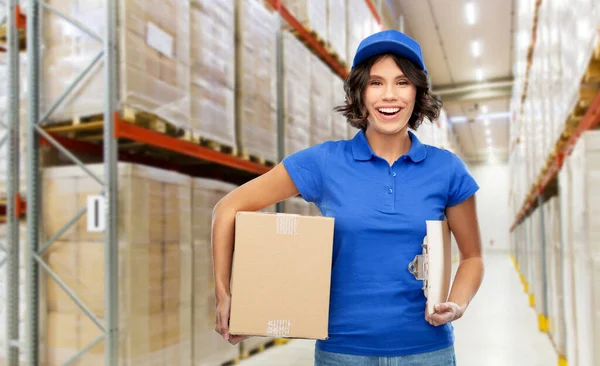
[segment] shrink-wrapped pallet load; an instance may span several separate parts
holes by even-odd
[[[212,258],[211,233],[213,209],[220,199],[233,190],[237,186],[223,182],[209,179],[197,178],[193,180],[192,213],[193,230],[192,234],[193,242],[193,296],[194,300],[193,339],[193,365],[198,366],[218,365],[235,360],[239,357],[239,347],[231,345],[215,332],[216,310],[216,303],[214,283],[214,270]]]
[[[310,207],[308,202],[301,197],[293,197],[284,201],[284,213],[303,215],[308,216],[310,215]]]
[[[347,29],[346,22],[346,0],[328,0],[328,7],[327,11],[328,15],[328,44],[332,51],[336,53],[339,58],[344,62],[347,63],[347,50],[346,29]]]
[[[234,45],[235,19],[235,5],[234,0],[225,0],[216,2],[208,0],[192,0],[190,18],[191,26],[191,128],[193,135],[231,147],[236,147],[234,104],[235,70],[235,49]]]
[[[311,84],[310,88],[311,92],[310,97],[310,131],[311,145],[322,143],[331,139],[332,135],[332,108],[333,74],[327,64],[315,55],[311,53],[310,58],[310,76]]]
[[[118,278],[119,346],[119,365],[192,365],[192,302],[191,179],[180,174],[138,165],[119,163],[117,167],[118,181],[118,249]],[[105,253],[104,233],[87,231],[87,213],[71,227],[42,256],[49,266],[98,319],[103,325],[105,318]],[[41,309],[43,365],[62,365],[65,361],[102,334],[100,330],[49,276],[43,276]],[[86,205],[88,196],[99,195],[101,186],[78,167],[60,167],[44,169],[42,188],[44,200],[42,216],[42,241],[54,234]],[[78,359],[80,365],[104,365],[104,340]],[[104,169],[102,165],[87,165],[97,176],[102,177]]]
[[[325,42],[329,40],[328,36],[327,15],[327,0],[281,0],[281,2],[291,14],[295,16],[297,20],[309,30],[314,32]]]
[[[190,10],[188,1],[172,0],[144,2],[133,0],[119,1],[117,28],[118,70],[118,101],[124,106],[128,106],[142,112],[147,112],[159,117],[176,127],[189,129],[190,113]],[[85,69],[103,47],[102,40],[96,40],[50,11],[44,10],[43,15],[41,72],[42,76],[42,110],[47,110],[78,74]],[[105,109],[104,67],[101,59],[96,65],[51,117],[51,121],[71,120],[92,115],[102,114]],[[101,38],[104,36],[106,24],[105,15],[106,2],[101,1],[73,0],[49,0],[48,4],[70,18],[76,19]]]
[[[20,342],[25,342],[25,319],[26,311],[25,262],[26,258],[27,232],[26,224],[23,220],[19,225],[19,250],[18,293],[19,299],[18,303],[19,309],[19,318],[18,325]],[[7,326],[6,322],[7,316],[8,297],[6,293],[7,288],[6,267],[3,267],[0,273],[0,329],[5,330]],[[0,332],[0,365],[6,365],[6,331]],[[7,224],[0,224],[0,242],[6,243],[7,233]],[[24,350],[20,348],[19,353],[19,365],[25,365],[27,359]],[[4,266],[7,266],[6,260],[8,260],[6,252],[0,250],[0,262],[4,262]]]
[[[278,25],[277,14],[267,10],[262,2],[257,0],[236,0],[236,63],[237,67],[236,78],[236,131],[239,147],[243,155],[251,155],[274,162],[277,161],[277,126],[276,39],[276,33]]]
[[[585,365],[600,366],[600,352],[596,346],[600,343],[600,288],[598,284],[600,280],[600,209],[597,204],[600,200],[600,131],[587,131],[581,136],[570,157],[571,177],[571,218],[574,261],[573,265],[574,269],[575,283],[574,289],[577,339],[577,353],[578,365]]]
[[[294,35],[289,32],[283,32],[283,96],[285,143],[285,156],[289,155],[309,147],[310,145],[310,110],[311,80],[309,76],[311,71],[310,62],[311,53]]]
[[[344,140],[348,138],[348,130],[349,126],[346,119],[341,112],[333,112],[333,108],[344,105],[345,97],[344,87],[344,83],[342,79],[338,76],[332,72],[332,102],[330,111],[331,115],[332,125],[332,140]]]

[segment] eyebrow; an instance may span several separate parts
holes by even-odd
[[[379,78],[383,79],[385,78],[379,75],[373,74],[368,77],[373,78]],[[401,74],[397,76],[396,75],[395,79],[404,78],[406,78],[406,75],[402,74]]]

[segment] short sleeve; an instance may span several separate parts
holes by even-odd
[[[297,188],[299,192],[306,201],[318,204],[321,200],[322,196],[322,177],[324,160],[327,158],[326,143],[312,146],[287,156],[282,161],[286,169]]]
[[[450,165],[451,166],[449,188],[447,203],[447,207],[455,206],[469,198],[479,190],[479,186],[469,171],[466,165],[459,157],[454,154],[451,154],[452,161]]]

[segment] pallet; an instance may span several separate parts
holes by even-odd
[[[260,164],[272,167],[276,165],[274,162],[270,161],[258,156],[244,152],[240,152],[238,156],[243,159],[249,161]]]
[[[227,366],[238,365],[240,363],[240,359],[238,358],[235,359],[221,364],[221,366]]]
[[[242,350],[240,354],[240,359],[243,360],[247,359],[250,357],[263,352],[268,349],[276,345],[277,345],[275,341],[276,340],[272,340],[255,348],[247,350]]]
[[[126,122],[142,127],[173,137],[182,137],[186,134],[186,130],[171,123],[151,113],[137,110],[126,106],[122,112],[121,119]]]
[[[238,152],[237,148],[230,145],[221,143],[205,137],[199,134],[190,131],[186,131],[183,137],[182,135],[182,140],[194,143],[207,148],[226,154],[234,156],[238,156]]]
[[[343,60],[342,59],[340,55],[332,48],[330,43],[328,41],[325,47],[325,48],[328,53],[334,60],[345,68],[347,69],[348,68],[348,64]]]
[[[7,47],[7,24],[6,22],[1,25],[0,26],[0,49],[6,49]],[[24,29],[18,29],[19,37],[18,35],[19,42],[19,46],[20,50],[25,50],[26,48],[26,33]]]

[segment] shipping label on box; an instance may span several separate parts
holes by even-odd
[[[238,335],[316,339],[326,339],[328,335],[328,326],[334,218],[275,213],[239,212],[236,217],[235,230],[235,246],[233,260],[231,292],[232,300],[230,319],[230,333]]]

